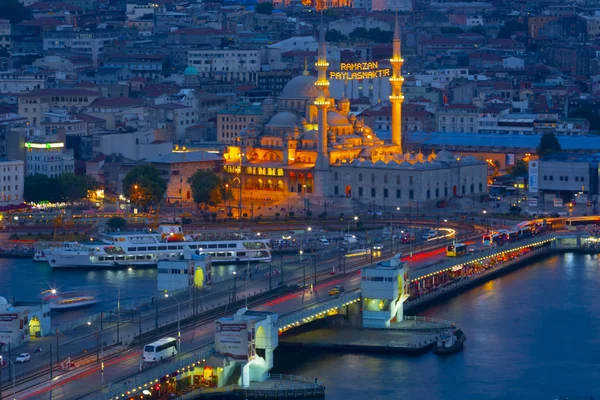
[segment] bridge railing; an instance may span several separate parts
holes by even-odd
[[[359,289],[342,294],[334,298],[328,299],[306,308],[298,311],[281,316],[277,323],[278,328],[283,329],[295,326],[300,325],[300,321],[316,316],[320,314],[347,304],[359,300],[361,296],[360,290]]]
[[[107,400],[114,400],[125,397],[131,397],[152,385],[159,382],[161,378],[176,371],[191,367],[194,364],[200,364],[214,353],[214,349],[213,345],[208,345],[196,350],[178,355],[176,361],[167,360],[165,364],[159,364],[144,371],[144,370],[131,376],[112,383],[103,388],[101,398]]]
[[[484,250],[468,255],[441,262],[437,264],[433,264],[428,266],[411,272],[410,280],[414,281],[442,271],[449,271],[453,268],[492,257],[498,254],[537,244],[542,244],[547,243],[556,239],[555,234],[547,234],[538,236],[512,244],[499,247],[495,247]]]

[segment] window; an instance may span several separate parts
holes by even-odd
[[[409,190],[409,198],[410,200],[414,199],[414,190],[410,189],[412,190]]]
[[[363,178],[362,173],[359,173],[358,178],[359,182],[362,182]]]
[[[430,189],[427,189],[426,194],[426,198],[429,199],[430,199]]]
[[[575,178],[576,183],[579,179],[576,175]]]
[[[401,190],[396,190],[396,198],[399,199],[401,198]]]
[[[336,172],[338,171],[334,172],[334,180],[336,180],[337,182],[338,178],[338,172]]]
[[[334,186],[334,195],[338,195],[339,193],[339,191],[338,186]]]
[[[373,174],[371,174],[371,183],[375,183],[375,175]]]
[[[567,177],[566,175],[564,178],[565,181],[568,181],[569,179],[568,175]]]
[[[384,198],[388,198],[388,190],[386,187],[384,190]]]
[[[397,175],[396,178],[396,184],[399,185],[400,185],[400,175]]]
[[[547,181],[547,177],[545,174],[543,177],[544,182],[545,181]]]
[[[470,192],[473,193],[474,193],[474,184],[471,184],[470,187]]]
[[[439,188],[436,188],[435,191],[435,197],[438,198],[439,196]]]
[[[462,194],[464,195],[466,193],[465,186],[466,185],[462,185],[461,190]]]
[[[553,181],[553,176],[549,176],[549,180],[552,181]]]
[[[376,197],[376,190],[375,188],[371,188],[371,197]]]
[[[448,189],[446,186],[444,189],[444,197],[447,197],[448,195]]]
[[[388,178],[387,174],[384,174],[384,183],[387,184],[388,182]]]
[[[482,192],[483,190],[483,188],[482,183],[479,183],[479,192]]]
[[[361,187],[359,187],[358,190],[359,197],[362,197],[363,195],[363,188]]]
[[[413,176],[409,176],[409,184],[411,184],[412,186],[413,182]]]
[[[559,180],[562,181],[563,181],[563,176],[559,176]]]

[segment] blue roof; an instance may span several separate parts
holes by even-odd
[[[442,147],[444,146],[489,147],[531,149],[537,148],[539,144],[541,136],[537,135],[488,134],[435,132],[431,133],[423,132],[402,133],[408,141],[414,144],[423,144]],[[556,136],[563,150],[573,151],[578,150],[596,150],[600,151],[600,136]],[[387,135],[383,134],[379,137],[384,137]]]

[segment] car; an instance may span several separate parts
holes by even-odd
[[[29,353],[22,353],[17,356],[16,361],[18,363],[23,363],[29,361],[30,361],[31,357]]]
[[[379,251],[383,250],[384,247],[383,244],[379,243],[374,245],[373,246],[373,250]]]
[[[329,290],[329,295],[332,296],[338,295],[342,293],[345,290],[343,286],[341,285],[336,285]]]

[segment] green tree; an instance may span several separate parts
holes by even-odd
[[[124,218],[120,217],[112,217],[107,221],[107,225],[110,229],[114,230],[121,229],[125,228],[126,224],[126,220]]]
[[[273,4],[270,2],[264,2],[256,5],[255,9],[256,13],[261,14],[271,15],[273,10]]]
[[[487,30],[482,26],[474,26],[468,30],[470,31],[468,32],[480,34],[485,37],[486,35],[487,37]]]
[[[502,38],[510,39],[515,32],[523,31],[527,32],[527,27],[521,23],[516,20],[510,20],[505,22],[501,29],[499,31],[497,37]]]
[[[26,7],[17,0],[2,0],[0,3],[0,18],[7,19],[13,24],[19,23],[24,20],[32,19],[32,14],[31,10]]]
[[[329,42],[339,42],[348,40],[348,37],[344,35],[339,31],[334,29],[330,29],[332,30],[327,30],[326,35],[326,41]]]
[[[541,157],[547,154],[561,152],[562,148],[558,140],[554,134],[550,133],[546,133],[541,137],[539,145],[537,149],[537,155]]]
[[[88,191],[97,189],[99,186],[98,182],[93,178],[85,175],[76,175],[72,173],[66,173],[61,175],[57,178],[58,188],[62,200],[69,202],[76,201],[87,197]]]
[[[527,175],[528,173],[528,164],[522,159],[518,159],[513,166],[509,167],[507,171],[509,175],[514,176],[512,177]]]
[[[48,176],[40,174],[30,175],[24,178],[24,200],[28,202],[39,202],[44,201],[57,202],[61,200],[61,194],[57,179],[48,177]]]
[[[160,175],[160,171],[151,163],[146,165],[140,165],[133,168],[128,172],[123,181],[123,188],[125,196],[129,198],[134,204],[146,207],[150,205],[161,201],[167,189],[167,183]]]
[[[192,192],[193,201],[198,205],[202,204],[209,205],[215,205],[221,202],[223,198],[221,184],[221,180],[214,172],[207,170],[198,170],[188,179]]]
[[[590,130],[600,130],[600,115],[591,108],[589,107],[579,108],[574,110],[570,113],[570,117],[577,118],[584,118],[589,120],[589,126]]]

